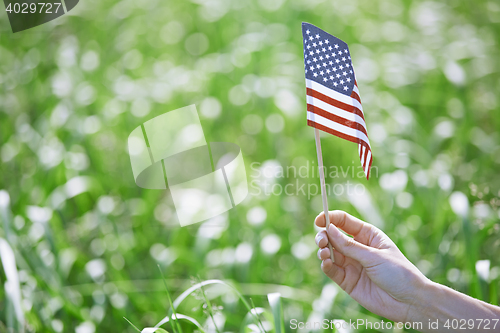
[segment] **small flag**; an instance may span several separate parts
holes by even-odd
[[[307,101],[307,121],[308,125],[357,144],[362,167],[368,180],[372,163],[372,155],[358,88],[355,77],[348,45],[341,40],[308,23],[302,23]]]

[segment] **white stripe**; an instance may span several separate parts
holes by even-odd
[[[368,150],[367,157],[366,167],[364,169],[365,175],[368,176],[369,168],[370,166],[371,152],[372,151]]]
[[[353,90],[359,97],[360,95],[360,93],[358,88],[356,84],[355,83]]]
[[[358,123],[363,126],[366,132],[366,125],[364,120],[358,115],[354,113],[346,111],[340,108],[338,108],[318,99],[311,96],[306,96],[307,104],[313,105],[326,111],[332,114],[343,118],[350,121]]]
[[[363,112],[363,110],[361,104],[355,99],[349,96],[347,96],[331,89],[316,82],[308,79],[306,79],[306,87],[314,90],[339,101],[357,108],[362,112]]]
[[[366,157],[366,146],[363,145],[362,151],[363,149],[363,151],[360,162],[361,162],[361,166],[362,166],[364,171],[365,171],[364,166],[364,161]]]
[[[330,120],[321,116],[308,111],[307,114],[307,119],[314,122],[349,136],[363,140],[370,147],[369,141],[367,137],[364,133],[360,131],[340,124],[336,122]]]

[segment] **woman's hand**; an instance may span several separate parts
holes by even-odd
[[[355,300],[370,311],[397,322],[407,322],[415,318],[419,299],[419,292],[431,283],[401,252],[388,236],[372,225],[364,222],[342,211],[330,211],[329,216],[330,222],[334,225],[318,233],[316,237],[316,242],[319,247],[318,256],[322,261],[321,267],[324,273],[335,282]],[[315,220],[316,226],[325,227],[325,216],[322,212]],[[328,239],[333,247],[335,263],[331,261],[328,246]],[[353,236],[353,239],[344,234],[338,228]]]

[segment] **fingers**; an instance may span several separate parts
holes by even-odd
[[[346,257],[334,249],[333,252],[334,260],[335,264],[339,266],[339,267],[343,267],[346,262]],[[327,259],[331,259],[330,255],[330,251],[328,247],[324,248],[322,248],[318,250],[317,255],[319,259],[323,261]]]
[[[334,263],[329,258],[327,259],[322,261],[321,267],[324,273],[337,284],[340,285],[343,283],[345,276],[345,270]]]
[[[318,233],[315,238],[315,241],[319,248],[323,248],[327,246],[328,244],[328,238],[326,232],[323,230],[319,232]]]
[[[376,250],[361,243],[351,238],[344,234],[338,229],[334,227],[330,227],[326,233],[330,242],[337,251],[344,256],[352,258],[358,261],[362,266],[367,266],[373,263],[375,258],[375,252]]]
[[[330,222],[350,235],[355,236],[359,234],[364,228],[369,229],[374,228],[372,225],[362,221],[359,219],[354,217],[343,211],[337,210],[329,212],[329,218]],[[320,227],[326,227],[324,212],[322,212],[315,218],[315,224]]]

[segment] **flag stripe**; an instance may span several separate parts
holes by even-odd
[[[351,97],[337,92],[313,81],[306,78],[306,87],[316,91],[324,95],[329,97],[331,99],[339,101],[348,105],[353,106],[358,109],[362,112],[363,110],[361,104],[356,100]]]
[[[341,110],[337,109],[338,110],[332,110],[333,112],[328,111],[323,109],[316,105],[311,104],[307,103],[307,111],[314,113],[321,116],[338,123],[341,125],[349,127],[358,130],[362,132],[368,137],[365,127],[364,129],[364,122],[361,123],[356,121],[355,119],[347,119],[342,116]],[[329,109],[336,109],[330,106]]]
[[[355,143],[359,143],[360,140],[351,136],[345,134],[337,131],[325,126],[308,119],[307,121],[307,125],[318,129],[323,131],[341,138]]]
[[[338,136],[339,136],[349,141],[357,143],[363,143],[369,147],[369,141],[367,136],[362,132],[358,130],[350,128],[340,124],[321,116],[314,113],[307,111],[307,118],[308,120],[328,128],[332,129],[335,133],[331,133]],[[336,134],[341,132],[342,136]]]
[[[309,96],[332,106],[343,110],[351,113],[355,114],[364,120],[364,115],[362,111],[353,106],[339,101],[323,94],[310,88],[307,88],[306,91],[307,96]],[[308,102],[309,104],[309,99]]]
[[[354,90],[353,90],[351,94],[351,97],[358,101],[360,104],[361,102],[361,101],[358,93]],[[355,85],[354,87],[356,87]]]
[[[371,150],[370,153],[370,161],[366,172],[365,172],[367,179],[369,178],[372,164],[373,158],[372,153],[371,155]]]
[[[321,99],[315,97],[318,96],[318,93],[308,89],[308,95],[306,97],[307,104],[309,104],[319,108],[343,118],[349,121],[359,123],[366,131],[366,126],[364,118],[360,114],[351,112],[354,109],[344,104],[338,106],[324,101]],[[347,107],[347,111],[345,108],[343,107]],[[310,90],[311,94],[309,94]]]

